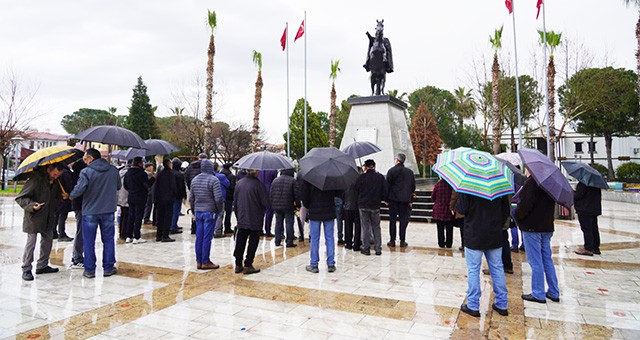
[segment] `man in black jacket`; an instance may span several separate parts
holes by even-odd
[[[132,239],[135,244],[147,242],[141,238],[141,226],[144,212],[149,190],[155,181],[155,175],[149,176],[143,168],[143,161],[142,157],[134,157],[132,165],[127,171],[124,177],[124,187],[128,193],[129,216],[127,220],[125,236],[129,239]]]
[[[313,273],[318,273],[319,254],[320,228],[324,225],[324,232],[326,247],[328,272],[335,272],[336,268],[335,263],[335,248],[334,227],[336,215],[335,202],[335,197],[341,195],[340,191],[327,190],[323,191],[303,179],[300,188],[300,197],[303,205],[308,210],[308,214],[310,229],[310,265],[306,266],[306,270]]]
[[[163,165],[164,169],[157,175],[155,186],[155,202],[157,213],[157,228],[156,241],[163,242],[173,242],[176,240],[169,237],[169,230],[173,213],[173,205],[177,195],[176,181],[172,169],[172,162],[168,159],[163,159]]]
[[[574,204],[575,208],[583,235],[584,241],[584,247],[575,251],[576,254],[590,256],[594,254],[601,254],[599,247],[600,245],[600,237],[598,227],[598,216],[602,214],[601,199],[601,189],[599,188],[588,186],[578,181],[574,195]]]
[[[226,176],[230,184],[227,190],[225,198],[224,207],[225,212],[224,215],[224,234],[233,234],[233,230],[231,228],[231,214],[233,210],[233,205],[234,193],[236,182],[236,176],[232,173],[230,169],[233,163],[225,163],[220,173]]]
[[[71,269],[84,269],[83,241],[82,226],[82,195],[71,202],[71,209],[74,211],[76,220],[76,230],[73,247]],[[79,175],[82,169],[86,168],[86,165],[83,160],[79,160],[72,164],[72,183],[74,188],[79,179]]]
[[[294,216],[295,210],[299,205],[296,190],[296,181],[293,177],[294,172],[292,168],[280,171],[280,176],[275,179],[271,185],[270,193],[271,205],[276,217],[275,234],[275,245],[279,247],[284,236],[283,225],[283,219],[286,226],[286,247],[296,247],[294,232]]]
[[[198,157],[199,158],[198,160],[191,163],[189,165],[185,171],[184,176],[185,182],[188,188],[190,189],[191,182],[195,176],[196,176],[201,173],[201,161],[210,158],[204,153],[200,153]]]
[[[395,247],[396,233],[396,221],[399,220],[399,229],[400,247],[406,247],[406,231],[410,217],[412,200],[415,196],[415,177],[412,171],[404,166],[406,155],[402,153],[397,153],[395,161],[395,166],[388,170],[386,178],[389,188],[388,198],[389,210],[389,229],[390,241],[386,244],[391,247]]]
[[[172,159],[172,171],[174,175],[176,181],[176,185],[177,195],[173,203],[172,216],[170,231],[171,234],[177,234],[182,232],[178,225],[178,221],[182,207],[182,203],[187,197],[186,192],[185,181],[185,177],[180,170],[182,162],[179,158],[176,157]]]
[[[374,159],[367,159],[364,165],[366,172],[360,176],[357,180],[355,189],[358,194],[358,203],[362,232],[362,248],[361,253],[365,255],[370,255],[370,237],[372,230],[373,233],[376,255],[381,255],[380,207],[381,202],[387,199],[388,191],[387,182],[382,174],[378,173],[375,168],[376,165]]]

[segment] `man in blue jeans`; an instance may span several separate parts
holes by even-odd
[[[78,182],[70,194],[71,200],[82,196],[82,219],[84,255],[84,271],[83,276],[87,278],[94,278],[96,266],[95,241],[97,230],[99,225],[103,247],[103,276],[107,277],[116,274],[118,270],[115,266],[114,216],[117,200],[117,192],[121,187],[121,183],[118,170],[101,157],[100,152],[94,148],[90,148],[85,153],[83,160],[88,166],[81,171]]]
[[[495,301],[491,307],[502,316],[508,316],[507,303],[507,289],[502,260],[503,226],[509,216],[510,209],[508,197],[504,196],[489,200],[467,194],[458,193],[458,198],[455,208],[457,212],[464,215],[464,238],[465,256],[468,272],[468,280],[467,303],[461,305],[461,311],[475,317],[480,317],[479,302],[481,296],[480,275],[483,254],[487,260],[495,297]]]
[[[210,252],[212,239],[216,222],[216,214],[223,209],[223,200],[220,182],[214,174],[214,164],[208,159],[201,160],[201,172],[191,180],[189,201],[192,211],[194,212],[196,224],[196,233],[195,248],[197,268],[203,270],[216,269],[220,266],[210,261]]]

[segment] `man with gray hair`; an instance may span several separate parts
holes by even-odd
[[[389,214],[389,227],[390,241],[386,244],[390,247],[395,247],[396,233],[396,221],[399,221],[399,229],[400,247],[407,247],[406,237],[406,233],[411,211],[412,200],[415,196],[415,177],[413,171],[403,166],[407,156],[402,153],[397,153],[395,160],[395,166],[389,169],[387,173],[386,178],[389,190],[388,194]]]

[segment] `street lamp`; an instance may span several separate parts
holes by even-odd
[[[14,137],[10,140],[14,143],[14,177],[15,179],[15,174],[17,173],[20,157],[21,151],[21,142],[25,139],[19,135],[18,135]],[[17,183],[14,179],[13,181],[14,187],[14,193],[17,192]]]

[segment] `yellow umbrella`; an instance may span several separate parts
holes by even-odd
[[[55,146],[49,147],[37,151],[27,157],[18,168],[15,175],[14,180],[23,180],[29,177],[29,176],[37,166],[38,167],[60,162],[67,164],[74,162],[82,158],[84,153],[80,150],[66,145],[59,145]]]

